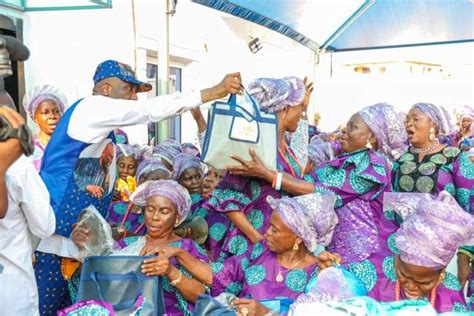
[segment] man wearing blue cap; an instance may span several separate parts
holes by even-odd
[[[138,100],[137,93],[151,91],[151,85],[137,80],[130,66],[111,60],[100,63],[95,72],[93,94],[78,101],[67,110],[59,122],[44,154],[42,169],[40,174],[47,187],[51,197],[51,204],[56,216],[56,228],[55,235],[41,242],[36,253],[35,271],[39,290],[41,315],[56,315],[57,310],[71,303],[64,272],[71,262],[70,258],[77,258],[78,248],[69,237],[81,211],[92,204],[105,216],[112,197],[116,174],[116,168],[110,167],[115,165],[115,139],[113,131],[117,128],[160,121],[194,108],[206,102],[225,97],[229,93],[242,93],[240,73],[227,74],[220,83],[215,86],[196,93],[186,94],[176,93],[144,100]],[[73,232],[72,238],[78,244],[85,240],[88,233],[78,229]]]

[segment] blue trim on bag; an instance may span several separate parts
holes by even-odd
[[[113,305],[114,310],[121,310],[128,309],[134,306],[139,299],[143,295],[141,290],[142,286],[141,282],[141,278],[138,273],[134,272],[130,272],[123,275],[118,275],[114,274],[113,280],[124,280],[131,279],[127,277],[131,277],[136,280],[138,284],[137,288],[137,292],[135,298],[127,301],[118,303]],[[97,272],[90,272],[89,276],[96,286],[99,297],[101,301],[106,301],[103,296],[101,287],[98,281],[105,280],[109,279],[107,277],[113,275],[101,274]]]
[[[244,88],[244,91],[252,103],[255,113],[255,117],[244,108],[236,104],[236,95],[232,93],[227,102],[218,101],[214,102],[208,114],[208,125],[203,145],[202,162],[206,159],[209,147],[210,139],[213,131],[215,118],[216,115],[222,115],[227,116],[240,117],[250,121],[244,114],[248,115],[258,122],[266,123],[275,125],[276,135],[278,134],[278,121],[275,114],[262,113],[255,101]],[[235,141],[256,144],[260,139],[260,131],[256,142],[237,139],[230,137],[234,121],[233,119],[229,133],[228,138]],[[278,146],[276,146],[276,157],[278,157]],[[219,105],[227,107],[227,109],[222,108],[218,108]],[[243,114],[239,111],[245,112]]]
[[[154,289],[154,291],[158,289],[158,293],[154,292],[153,295],[153,305],[155,308],[154,315],[162,315],[166,314],[166,308],[164,296],[163,279],[162,277],[149,277],[144,274],[140,272],[138,273],[134,273],[138,276],[137,280],[147,279],[146,280],[152,279],[157,285]],[[92,281],[87,278],[84,272],[85,267],[90,264],[90,262],[107,260],[114,259],[130,260],[131,259],[143,260],[148,259],[155,258],[155,256],[127,256],[94,256],[86,257],[82,267],[79,286],[78,293],[82,293],[83,281]],[[122,275],[122,280],[129,280],[130,278],[127,273]],[[131,302],[127,301],[122,303],[116,304],[118,306],[117,309],[122,308],[122,304],[128,304]],[[161,308],[159,308],[160,304],[159,303],[160,301],[163,308],[162,314],[159,314]],[[107,274],[115,278],[113,280],[117,280],[119,279],[114,277],[117,275],[115,274]],[[107,275],[101,275],[100,279],[104,278],[104,279],[108,278]],[[79,295],[76,299],[76,304],[79,300]]]

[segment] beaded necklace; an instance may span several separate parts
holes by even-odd
[[[127,237],[127,231],[124,225],[131,211],[131,210],[134,206],[134,204],[130,202],[127,208],[127,210],[120,225],[120,228],[124,233],[123,237]],[[144,222],[132,233],[135,235],[144,227],[145,223]]]
[[[436,297],[436,293],[438,285],[436,285],[432,290],[430,294],[430,302],[433,307],[435,307]],[[397,279],[396,285],[395,292],[396,301],[399,301],[401,293],[400,283]]]
[[[301,176],[299,173],[297,176],[297,173],[291,165],[291,164],[288,159],[287,159],[285,154],[288,153],[290,156],[295,162],[300,169],[300,173],[304,172],[303,171],[303,169],[297,158],[292,152],[289,148],[287,144],[284,144],[284,152],[279,148],[278,147],[278,151],[281,157],[288,166],[289,166],[290,170],[290,174],[294,177]]]

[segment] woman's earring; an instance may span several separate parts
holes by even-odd
[[[365,144],[365,147],[370,150],[371,149],[373,148],[372,145],[368,139],[366,146]]]
[[[430,141],[434,141],[436,137],[435,132],[435,130],[432,126],[430,129],[429,139]]]
[[[175,227],[178,226],[179,220],[179,218],[177,218],[175,223]]]
[[[299,246],[296,242],[293,246],[293,250],[297,251],[298,249],[299,251]]]
[[[440,275],[440,283],[443,282],[446,276],[446,272],[444,270]]]

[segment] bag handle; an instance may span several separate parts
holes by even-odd
[[[248,91],[247,91],[243,85],[240,86],[243,88],[245,98],[250,101],[254,110],[254,115],[255,113],[256,118],[261,118],[261,114],[260,109],[255,100],[251,96]],[[228,103],[231,107],[236,107],[237,103],[237,95],[235,94],[231,94],[229,98]]]
[[[139,300],[142,300],[142,295],[141,291],[142,287],[141,280],[137,273],[135,272],[130,272],[122,276],[134,276],[138,284],[137,289],[137,294],[135,298],[127,301],[115,304],[113,304],[113,308],[118,311],[128,309],[136,305]],[[104,299],[100,285],[98,281],[101,275],[97,272],[91,272],[90,276],[96,286],[99,296],[100,300],[103,301],[107,302],[108,301]]]

